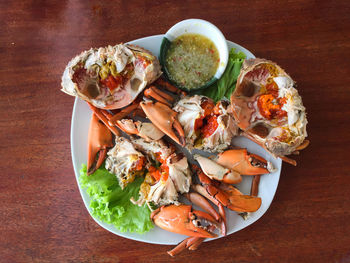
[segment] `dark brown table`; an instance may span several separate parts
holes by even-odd
[[[349,160],[350,136],[350,7],[349,1],[188,1],[181,3],[168,1],[38,1],[2,1],[0,5],[0,108],[1,112],[0,125],[0,262],[235,262],[350,262],[350,164]],[[219,27],[227,38],[247,48],[259,57],[268,58],[279,63],[296,81],[308,114],[308,131],[311,145],[297,157],[298,167],[283,164],[280,182],[274,201],[265,215],[254,224],[232,235],[202,245],[199,250],[192,252],[187,251],[173,259],[165,253],[172,247],[137,242],[116,236],[97,225],[89,215],[80,197],[73,170],[70,147],[70,124],[74,99],[60,92],[60,79],[66,64],[73,56],[88,48],[108,45],[166,32],[174,23],[187,18],[201,18],[210,21]]]

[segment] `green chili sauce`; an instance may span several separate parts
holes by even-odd
[[[166,54],[165,65],[169,73],[169,78],[180,86],[189,89],[195,89],[200,87],[207,83],[216,73],[220,60],[218,51],[214,43],[206,37],[198,34],[184,34],[174,40],[171,44]]]

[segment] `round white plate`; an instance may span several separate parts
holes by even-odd
[[[248,226],[258,220],[268,209],[274,197],[278,184],[282,162],[280,159],[276,159],[269,154],[261,147],[247,139],[242,137],[237,137],[233,142],[235,146],[247,148],[251,152],[259,155],[272,162],[277,171],[273,173],[262,176],[260,181],[259,190],[259,195],[262,199],[262,204],[260,208],[257,212],[251,213],[251,215],[247,220],[243,220],[236,212],[226,210],[227,212],[228,235],[238,231]],[[90,202],[90,198],[84,189],[79,186],[79,171],[82,164],[86,164],[87,160],[87,142],[89,125],[92,113],[87,104],[83,100],[76,98],[72,114],[71,131],[71,143],[72,159],[76,178],[79,189],[85,205],[91,215],[89,206]],[[93,217],[98,224],[107,230],[117,235],[127,238],[148,243],[173,245],[178,243],[187,237],[185,236],[165,231],[155,226],[152,230],[144,234],[130,233],[128,232],[124,233],[119,231],[112,225],[103,222],[98,219]],[[128,43],[141,46],[151,51],[154,55],[158,56],[163,35],[156,35],[131,41]],[[244,193],[249,195],[252,177],[248,176],[243,176],[243,181],[237,187]],[[229,49],[234,47],[238,51],[244,52],[248,58],[256,58],[251,52],[235,43],[227,41]]]

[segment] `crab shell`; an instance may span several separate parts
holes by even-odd
[[[296,149],[304,140],[307,136],[306,127],[307,123],[305,109],[300,96],[294,86],[294,82],[290,76],[280,67],[274,62],[260,58],[245,60],[238,78],[235,91],[231,94],[231,102],[233,115],[240,129],[243,129],[245,135],[262,146],[275,156],[284,156],[293,153]],[[273,119],[270,120],[261,115],[257,103],[259,96],[265,94],[265,86],[272,74],[269,70],[259,66],[266,63],[266,68],[274,69],[274,75],[273,80],[278,87],[278,98],[283,98],[287,99],[282,108],[286,113],[286,116],[279,120]]]
[[[129,105],[145,87],[157,79],[162,73],[160,69],[160,65],[158,59],[145,49],[131,45],[125,44],[98,48],[92,48],[88,51],[84,51],[69,62],[62,76],[62,91],[70,95],[79,97],[84,100],[89,102],[98,108],[107,109],[117,109]],[[118,76],[122,76],[122,80],[114,90],[110,91],[108,87],[104,85],[100,82],[99,74],[102,68],[109,63],[114,65],[114,73]]]

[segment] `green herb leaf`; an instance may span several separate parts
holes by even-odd
[[[235,48],[232,48],[229,53],[229,57],[227,66],[221,78],[214,84],[201,92],[201,94],[211,98],[216,102],[224,98],[225,96],[228,100],[232,92],[234,91],[238,76],[244,60],[247,56],[242,52],[236,52]]]

